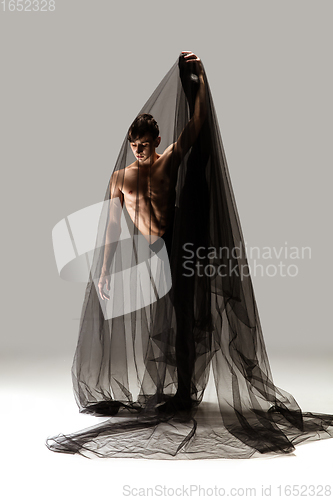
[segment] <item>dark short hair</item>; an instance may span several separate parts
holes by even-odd
[[[128,140],[131,141],[144,136],[146,134],[150,134],[153,140],[157,139],[159,135],[159,128],[155,119],[149,114],[145,113],[137,116],[131,125],[128,132]]]

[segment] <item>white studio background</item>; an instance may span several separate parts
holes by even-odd
[[[314,444],[301,447],[295,460],[285,457],[278,460],[173,462],[112,460],[101,462],[50,453],[44,446],[42,436],[67,430],[62,427],[77,410],[71,391],[70,367],[77,340],[79,319],[85,285],[62,281],[57,274],[51,239],[52,227],[65,216],[102,200],[122,142],[130,123],[183,49],[195,51],[203,61],[214,100],[243,232],[248,247],[311,247],[311,259],[298,260],[298,274],[294,277],[252,276],[264,335],[275,383],[294,395],[300,405],[305,394],[315,402],[304,410],[333,412],[330,368],[333,346],[331,307],[330,266],[326,263],[332,248],[331,216],[332,157],[331,153],[333,72],[331,61],[333,4],[329,1],[285,0],[278,2],[259,0],[236,0],[115,2],[111,0],[55,0],[55,12],[9,11],[9,2],[0,2],[1,100],[0,120],[2,181],[1,186],[3,306],[1,331],[2,381],[6,387],[22,387],[7,409],[11,427],[6,434],[12,487],[4,498],[22,498],[20,487],[34,499],[52,495],[84,499],[100,492],[122,498],[121,486],[133,478],[163,484],[163,480],[171,487],[198,477],[197,469],[209,471],[206,480],[211,486],[218,477],[234,486],[240,473],[247,483],[261,485],[262,477],[286,483],[286,477],[307,484],[309,478],[302,472],[302,460],[310,460]],[[31,404],[41,382],[59,415],[48,429],[41,406]],[[325,480],[325,462],[314,460],[311,479]],[[330,387],[330,400],[323,400],[313,379]],[[40,431],[37,444],[26,423],[28,413]],[[315,444],[322,450],[332,451],[332,443],[328,441]],[[33,448],[35,472],[28,466]],[[62,395],[70,401],[59,408]],[[78,420],[72,430],[79,430],[82,420]],[[106,480],[102,479],[101,468],[106,471]],[[25,479],[15,484],[16,475]],[[305,377],[299,381],[299,368]]]

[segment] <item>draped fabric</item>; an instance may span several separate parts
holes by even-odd
[[[86,256],[89,263],[89,277],[83,302],[78,341],[72,368],[73,390],[80,413],[107,417],[105,421],[83,430],[48,438],[46,444],[51,451],[78,454],[88,457],[117,457],[177,459],[214,458],[248,458],[253,455],[291,453],[300,442],[333,437],[333,415],[303,412],[292,395],[274,384],[266,351],[245,250],[245,246],[216,115],[207,77],[204,71],[206,116],[198,134],[193,136],[190,148],[177,164],[176,156],[170,160],[174,177],[166,174],[163,180],[170,187],[172,208],[165,232],[153,242],[138,230],[136,217],[130,216],[128,207],[112,196],[112,180],[108,183],[98,227],[95,248]],[[162,150],[175,143],[193,115],[200,84],[196,64],[185,62],[182,54],[160,83],[140,112],[152,114],[160,128]],[[111,244],[113,256],[110,266],[110,301],[101,300],[98,289],[106,244],[108,222],[117,216],[121,221],[121,234],[115,234]],[[126,135],[113,171],[119,185],[125,186],[129,165],[133,164],[133,155]],[[215,392],[210,401],[204,399],[209,376],[213,377]],[[144,180],[139,168],[132,168],[138,187]],[[148,178],[148,185],[155,172],[152,163]],[[136,216],[142,205],[137,194]]]

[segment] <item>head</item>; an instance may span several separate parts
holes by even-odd
[[[130,127],[128,133],[128,138],[134,155],[141,163],[145,162],[155,154],[155,150],[160,143],[161,139],[159,135],[159,127],[151,114],[140,114],[134,121]]]

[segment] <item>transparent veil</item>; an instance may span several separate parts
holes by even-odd
[[[137,196],[130,209],[115,194],[114,185],[126,190],[127,167],[134,162],[129,142],[125,137],[107,189],[98,228],[96,244],[89,263],[89,277],[82,309],[78,342],[72,368],[74,393],[80,412],[109,417],[104,422],[77,432],[50,437],[45,444],[54,452],[77,453],[87,457],[180,458],[249,458],[256,452],[290,453],[302,441],[333,437],[333,415],[302,412],[292,395],[274,385],[265,347],[245,251],[245,246],[212,97],[204,70],[201,84],[196,64],[186,62],[181,54],[140,112],[149,113],[157,120],[164,146],[175,144],[194,114],[200,86],[205,91],[205,117],[199,129],[188,129],[190,147],[182,156],[170,154],[169,169],[160,175],[159,181],[168,185],[172,207],[165,231],[159,239],[139,231],[137,215],[142,208],[139,186],[151,187],[155,172],[153,163],[144,173],[138,168],[132,168]],[[111,252],[107,272],[110,279],[110,300],[101,300],[98,288],[107,247]],[[213,375],[216,391],[214,401],[203,401],[210,371]],[[109,232],[110,222],[114,221],[113,232]]]

